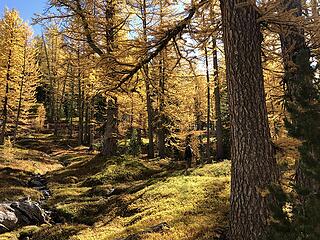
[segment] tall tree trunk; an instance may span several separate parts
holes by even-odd
[[[104,125],[104,131],[103,144],[102,155],[109,157],[113,156],[117,154],[117,148],[118,128],[118,104],[116,99],[111,99],[108,101],[107,110],[107,118]]]
[[[74,79],[72,76],[71,81],[71,98],[70,109],[70,113],[69,130],[69,139],[72,139],[73,137],[73,126],[74,110],[75,94],[74,89],[75,85],[74,83]]]
[[[159,156],[161,159],[166,157],[166,153],[165,140],[166,136],[165,135],[165,131],[164,104],[165,84],[165,67],[163,52],[161,56],[159,71],[160,69],[159,89],[159,119],[158,138],[158,144]]]
[[[59,105],[59,101],[58,97],[59,87],[58,75],[57,70],[58,72],[58,57],[57,53],[58,47],[58,38],[56,35],[53,39],[52,37],[52,51],[51,49],[52,56],[52,63],[51,68],[52,66],[52,71],[54,86],[56,87],[57,95],[54,99],[53,103],[54,115],[54,136],[57,138],[59,134],[59,126],[60,118]]]
[[[199,88],[199,83],[196,76],[195,77],[195,88],[194,105],[194,111],[195,123],[196,129],[197,131],[202,130],[202,115],[199,96],[200,95]],[[201,136],[200,137],[201,139]]]
[[[42,34],[42,37],[45,53],[47,65],[48,74],[50,87],[50,93],[49,106],[49,110],[48,119],[49,123],[55,123],[55,118],[56,120],[55,114],[56,116],[55,109],[55,92],[53,80],[53,76],[49,58],[49,55],[47,45],[44,37]]]
[[[104,124],[103,145],[102,150],[102,154],[109,157],[117,154],[118,129],[118,107],[117,98],[108,101],[107,110],[107,118]],[[116,44],[115,40],[116,36],[115,31],[116,27],[115,26],[115,4],[114,0],[106,0],[105,3],[105,19],[106,23],[105,28],[106,52],[108,57],[108,55],[112,56],[115,48],[116,48]],[[113,76],[113,72],[109,72],[109,76]],[[112,62],[112,61],[106,60]]]
[[[8,100],[9,88],[9,84],[10,83],[6,82],[6,88],[4,101],[3,110],[3,116],[2,127],[0,137],[0,145],[3,145],[4,143],[6,132],[6,128],[8,116]]]
[[[61,97],[58,109],[59,114],[61,114],[61,113],[63,109],[65,99],[67,83],[68,73],[69,75],[70,62],[68,62],[67,67],[66,75],[63,82],[63,86],[62,90]]]
[[[153,126],[154,114],[152,103],[151,92],[150,86],[149,69],[148,65],[147,63],[144,67],[145,79],[146,95],[147,103],[148,127],[148,137],[149,141],[148,146],[148,158],[154,158],[154,130]],[[147,11],[146,0],[143,0],[143,3],[141,7],[142,20],[143,24],[143,35],[145,46],[145,50],[148,51],[147,34]]]
[[[2,126],[0,136],[0,145],[3,145],[5,140],[6,131],[6,127],[8,119],[8,104],[9,86],[9,82],[11,78],[10,72],[11,70],[12,53],[11,46],[10,46],[7,63],[6,75],[5,80],[6,84],[5,85],[5,94],[3,106],[2,121]],[[11,45],[13,41],[13,36],[11,36]]]
[[[149,139],[148,148],[148,158],[154,158],[154,130],[153,126],[154,116],[154,111],[152,105],[151,92],[150,85],[150,81],[148,73],[148,66],[146,66],[145,68],[146,82],[145,80],[146,90],[147,106],[148,124],[148,141]]]
[[[220,85],[218,67],[218,61],[216,43],[216,39],[214,38],[212,39],[213,45],[213,59],[214,77],[214,81],[215,85],[214,90],[215,113],[216,121],[216,158],[217,160],[221,160],[224,158],[223,141],[222,123],[221,112],[220,90]]]
[[[159,99],[159,126],[157,134],[158,140],[158,144],[159,156],[161,159],[166,157],[166,150],[165,141],[166,137],[165,130],[165,115],[164,111],[165,105],[164,101],[165,91],[165,80],[166,76],[165,75],[166,71],[165,66],[165,54],[166,56],[165,49],[160,53],[159,70],[159,93],[158,91]],[[163,4],[162,0],[159,1],[160,19],[160,26],[164,25],[163,24]]]
[[[207,127],[206,125],[207,129],[206,138],[207,136],[206,150],[207,162],[209,163],[211,162],[210,143],[210,134],[211,124],[210,117],[211,113],[210,104],[211,99],[210,98],[210,79],[209,70],[208,57],[207,46],[205,46],[205,59],[206,71],[207,89]]]
[[[86,99],[85,103],[84,112],[85,112],[84,117],[85,121],[84,119],[84,143],[89,146],[90,144],[90,115],[89,117],[90,113],[89,106],[90,104],[89,99]]]
[[[130,123],[129,132],[131,137],[133,133],[133,127],[134,129],[133,125],[134,119],[134,106],[133,95],[131,95],[131,106],[130,119]]]
[[[78,145],[82,145],[83,143],[83,125],[84,105],[83,101],[84,101],[82,92],[83,93],[81,77],[80,62],[80,52],[79,48],[77,53],[78,63],[78,77],[77,75],[78,83],[78,104],[77,109],[78,107],[78,118],[79,116],[78,125]]]
[[[22,74],[20,84],[19,95],[19,99],[17,113],[15,123],[13,138],[13,144],[17,143],[16,142],[17,131],[20,117],[21,111],[22,101],[22,97],[24,84],[26,73],[26,59],[27,43],[27,39],[25,42],[24,48],[23,61]]]
[[[230,231],[232,240],[261,240],[265,238],[267,230],[267,223],[270,212],[269,207],[272,202],[272,197],[266,194],[269,186],[277,181],[277,169],[269,130],[266,105],[261,58],[261,47],[262,37],[259,24],[257,20],[259,16],[255,6],[242,0],[221,0],[221,5],[223,25],[223,33],[226,61],[226,66],[231,124],[231,138],[232,142],[231,151],[232,164],[231,173],[231,200]]]
[[[94,120],[93,122],[94,116],[94,97],[91,97],[91,103],[89,107],[89,148],[93,150],[94,138]]]

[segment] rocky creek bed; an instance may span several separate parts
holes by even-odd
[[[0,203],[0,234],[6,232],[11,231],[23,226],[34,225],[40,225],[46,223],[52,223],[50,215],[52,215],[50,211],[44,209],[45,201],[51,196],[50,191],[47,186],[47,182],[44,176],[36,174],[28,181],[28,186],[37,190],[42,193],[42,199],[38,202],[32,201],[27,197],[18,201],[9,201]]]

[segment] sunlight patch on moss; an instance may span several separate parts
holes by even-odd
[[[227,215],[229,207],[228,201],[229,197],[230,178],[227,174],[230,168],[230,162],[224,162],[204,166],[193,171],[190,175],[186,176],[182,174],[157,181],[153,184],[133,194],[123,196],[122,200],[128,204],[126,211],[132,214],[117,217],[111,221],[102,219],[94,225],[94,228],[86,229],[82,231],[71,239],[78,240],[100,240],[104,239],[109,240],[127,236],[131,234],[136,233],[161,222],[167,222],[171,228],[164,233],[154,233],[143,235],[142,239],[156,240],[157,239],[171,240],[192,239],[212,239],[215,235],[214,229],[219,226],[225,226],[227,223]]]

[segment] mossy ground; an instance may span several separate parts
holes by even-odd
[[[30,179],[33,174],[44,174],[48,172],[56,170],[63,166],[57,161],[53,160],[46,154],[42,152],[35,150],[27,149],[23,149],[15,147],[0,147],[0,201],[11,200],[16,200],[20,199],[24,197],[29,197],[34,200],[39,200],[41,196],[39,192],[33,189],[27,187],[28,180]]]
[[[216,235],[215,228],[227,226],[228,203],[230,183],[230,162],[226,161],[192,168],[186,173],[182,162],[178,162],[168,159],[161,160],[155,159],[149,161],[129,156],[121,156],[109,159],[88,153],[83,148],[71,149],[61,149],[52,153],[50,159],[54,164],[49,164],[48,159],[43,158],[45,163],[41,162],[33,171],[48,172],[49,187],[53,195],[46,203],[48,207],[55,210],[63,224],[49,226],[31,227],[33,240],[62,240],[66,239],[79,240],[89,240],[116,239],[136,233],[163,222],[169,223],[170,228],[162,232],[144,234],[140,239],[161,239],[168,240],[197,239],[213,239]],[[29,229],[20,229],[14,232],[0,235],[0,239],[15,239]],[[17,160],[6,160],[6,164],[19,165]],[[65,167],[61,166],[58,162],[68,162]],[[18,180],[24,174],[21,168],[21,174],[17,175]],[[47,164],[43,169],[41,164]],[[27,193],[22,191],[21,196]],[[34,159],[31,155],[29,159]],[[28,162],[32,165],[32,161]]]

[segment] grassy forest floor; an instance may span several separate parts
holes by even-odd
[[[50,198],[42,202],[44,208],[53,211],[53,220],[57,223],[38,226],[28,226],[15,231],[0,235],[0,240],[9,239],[20,239],[24,236],[28,236],[34,240],[52,240],[77,239],[81,240],[124,239],[161,239],[165,240],[202,239],[214,239],[219,237],[221,231],[227,224],[229,190],[230,186],[230,163],[227,161],[191,168],[186,174],[183,163],[169,159],[160,159],[147,160],[125,155],[108,159],[87,151],[85,147],[70,148],[63,140],[55,141],[50,135],[37,135],[19,141],[19,147],[14,148],[0,147],[0,201],[17,200],[27,196],[36,201],[41,201],[41,193],[34,189],[28,187],[27,183],[34,174],[45,174],[51,194]],[[152,227],[161,224],[161,231],[151,231]]]

